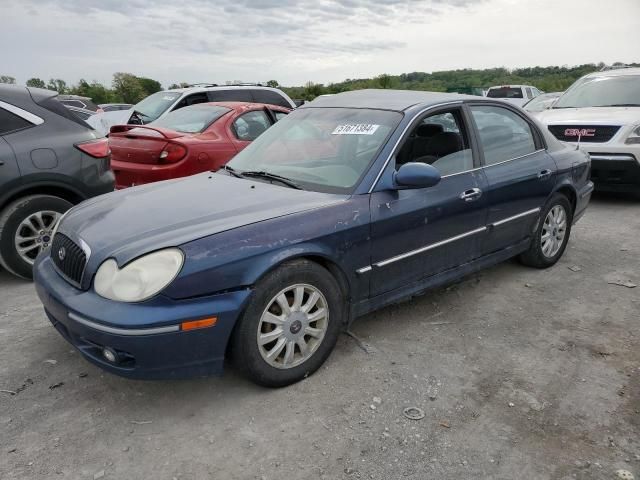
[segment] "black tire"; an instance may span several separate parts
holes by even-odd
[[[8,205],[0,214],[0,263],[6,270],[15,275],[27,279],[32,279],[32,264],[24,260],[19,254],[15,244],[15,236],[21,222],[37,212],[50,211],[61,214],[65,212],[73,206],[70,202],[58,197],[47,195],[31,195],[16,200]]]
[[[565,250],[570,237],[573,218],[573,208],[568,198],[556,192],[542,210],[539,219],[529,250],[520,255],[519,260],[525,265],[536,268],[547,268],[553,266],[562,256]],[[546,219],[550,211],[557,206],[561,207],[565,210],[566,218],[566,231],[559,250],[553,256],[546,256],[543,251],[542,244],[543,227]]]
[[[256,284],[247,306],[236,326],[231,339],[231,354],[234,363],[242,373],[256,383],[268,387],[282,387],[300,381],[315,372],[327,359],[335,345],[343,324],[344,307],[343,296],[335,279],[325,268],[311,261],[301,259],[285,263],[267,275]],[[288,287],[301,284],[305,284],[313,287],[321,292],[328,308],[327,324],[324,336],[319,342],[311,356],[298,365],[287,368],[278,368],[271,365],[262,357],[257,337],[262,315],[276,295]]]

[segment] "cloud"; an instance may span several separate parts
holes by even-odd
[[[580,55],[598,55],[608,43],[614,51],[615,38],[629,38],[627,51],[632,51],[633,39],[639,40],[630,10],[640,13],[637,0],[618,0],[619,8],[608,7],[606,18],[592,12],[600,0],[583,0],[584,7],[579,10],[556,0],[540,0],[535,9],[527,8],[530,0],[215,0],[22,0],[18,2],[0,0],[4,28],[0,30],[0,73],[12,75],[23,81],[32,76],[64,78],[71,83],[83,78],[109,83],[113,72],[126,71],[160,80],[164,85],[179,81],[223,81],[228,80],[262,81],[274,78],[285,84],[301,84],[308,80],[322,82],[387,73],[460,67],[535,64],[541,58],[549,58],[543,64],[578,63]],[[566,35],[598,22],[599,40],[589,38],[596,47],[577,54],[569,49],[560,49],[557,36]],[[543,37],[556,38],[553,45]],[[588,61],[608,60],[597,56]],[[582,47],[588,43],[581,38]]]

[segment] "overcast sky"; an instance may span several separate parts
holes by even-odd
[[[110,84],[113,72],[122,71],[159,80],[165,86],[177,81],[222,83],[227,80],[260,81],[275,79],[284,85],[300,85],[310,80],[320,84],[381,74],[468,68],[568,65],[595,62],[640,62],[640,0],[179,0],[0,0],[0,74],[12,75],[22,84],[30,77],[61,78],[73,84],[81,78]]]

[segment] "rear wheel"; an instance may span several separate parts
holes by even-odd
[[[520,256],[520,259],[523,264],[537,268],[547,268],[555,264],[562,256],[566,248],[570,235],[573,217],[573,209],[567,197],[561,194],[555,194],[547,204],[541,213],[540,221],[529,249]]]
[[[32,269],[34,261],[41,252],[50,246],[52,239],[52,231],[62,214],[72,207],[71,203],[58,197],[46,195],[32,195],[17,200],[7,206],[0,214],[0,264],[7,270],[15,275],[28,279],[32,278]]]
[[[341,292],[333,276],[325,269],[316,263],[305,260],[296,260],[283,265],[257,283],[248,305],[237,326],[232,339],[233,362],[254,382],[269,387],[279,387],[295,383],[316,371],[328,357],[335,345],[343,322],[342,313],[343,309]]]

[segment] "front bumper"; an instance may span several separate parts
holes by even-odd
[[[38,260],[34,267],[34,280],[37,293],[51,322],[61,335],[75,347],[90,362],[112,373],[129,378],[146,379],[187,378],[222,373],[226,347],[234,325],[250,293],[249,289],[186,300],[175,300],[159,295],[148,301],[135,304],[120,303],[104,299],[92,291],[79,290],[67,283],[55,270],[49,257],[45,255]],[[185,321],[217,317],[216,326],[188,331],[176,330],[175,326]],[[117,353],[118,363],[108,362],[102,355],[105,346]]]
[[[637,158],[630,154],[605,154],[591,153],[592,168],[591,171],[591,177],[599,191],[627,192],[629,193],[640,192],[640,164]]]

